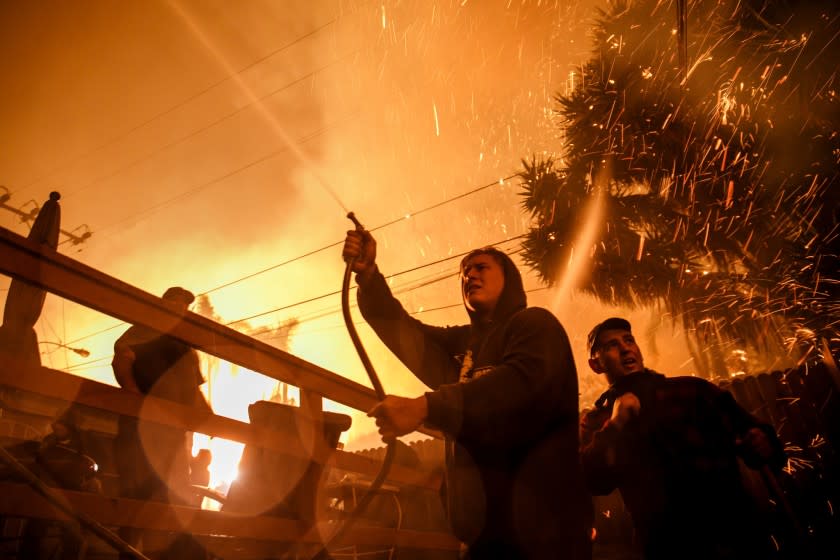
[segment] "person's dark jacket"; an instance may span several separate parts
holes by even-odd
[[[589,545],[585,537],[589,507],[579,466],[577,422],[578,414],[578,387],[575,367],[567,334],[554,316],[543,308],[527,308],[521,278],[514,264],[506,258],[504,288],[490,322],[450,327],[429,326],[411,317],[392,295],[382,274],[377,271],[365,281],[360,278],[358,297],[361,313],[384,342],[418,378],[429,387],[427,424],[444,432],[448,441],[446,489],[448,512],[455,535],[468,544],[487,541],[505,543],[531,550],[534,557],[551,547],[555,556],[559,546],[568,558],[584,557],[576,553]]]
[[[186,344],[170,336],[145,327],[133,325],[115,342],[115,349],[120,345],[126,345],[136,354],[132,369],[133,378],[141,393],[174,401],[189,406],[204,406],[204,400],[198,387],[205,382],[200,370],[197,352]]]
[[[182,428],[160,424],[140,418],[143,404],[139,403],[134,415],[121,415],[118,419],[117,436],[114,441],[115,460],[120,479],[120,491],[123,496],[138,499],[173,500],[190,504],[192,500],[189,485],[189,454],[192,443],[192,434]],[[121,348],[128,347],[134,354],[134,360],[131,364],[131,378],[142,395],[172,401],[192,408],[191,419],[202,419],[213,412],[199,388],[204,381],[200,370],[198,355],[195,349],[169,335],[138,325],[133,325],[115,343],[114,370],[119,384],[124,384],[117,372],[117,360],[126,360],[121,356]]]
[[[780,468],[786,460],[782,445],[771,426],[762,423],[738,405],[730,393],[705,380],[693,377],[666,377],[650,369],[619,378],[596,402],[595,408],[583,416],[581,422],[582,460],[589,490],[595,495],[605,495],[618,488],[632,516],[638,539],[647,559],[676,557],[713,559],[720,558],[766,558],[770,542],[755,503],[743,483],[738,458],[756,469],[763,461],[742,452],[738,443],[750,428],[757,427],[766,432],[775,450],[769,466]],[[608,422],[615,399],[628,392],[634,393],[641,403],[640,413],[620,431]]]

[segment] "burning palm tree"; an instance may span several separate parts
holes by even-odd
[[[571,90],[557,98],[566,142],[559,157],[527,160],[521,173],[523,204],[535,221],[524,244],[525,259],[549,285],[561,280],[572,252],[592,257],[577,288],[613,305],[660,306],[683,326],[698,369],[706,375],[726,373],[726,357],[733,350],[747,350],[758,367],[770,367],[776,360],[819,352],[822,339],[836,347],[839,285],[838,170],[840,151],[838,83],[840,64],[831,43],[840,32],[840,21],[832,2],[685,2],[681,0],[613,1],[596,23],[594,56],[575,77]],[[586,203],[601,190],[606,198],[594,242],[574,247]],[[606,182],[593,179],[604,167],[610,171]]]

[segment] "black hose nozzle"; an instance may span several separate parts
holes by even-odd
[[[349,213],[348,211],[347,218],[349,219],[353,222],[355,226],[358,231],[364,231],[364,227],[355,216],[354,212],[350,211]]]

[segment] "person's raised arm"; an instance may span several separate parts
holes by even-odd
[[[621,443],[622,433],[629,422],[639,415],[641,406],[637,397],[632,393],[625,393],[616,399],[611,410],[603,408],[590,411],[581,417],[580,428],[581,461],[589,490],[593,495],[606,495],[616,489],[621,460],[620,456],[623,451]]]
[[[580,428],[581,463],[589,492],[594,495],[606,495],[612,492],[617,486],[616,466],[615,462],[618,434],[618,430],[608,422],[608,410],[594,410],[586,413],[581,417]]]
[[[452,347],[462,329],[430,326],[410,316],[391,292],[387,282],[376,265],[377,248],[375,238],[366,230],[349,230],[346,236],[342,254],[345,261],[353,260],[352,268],[357,274],[359,310],[377,335],[400,360],[427,386],[435,387],[447,381],[449,372],[453,370]]]
[[[731,393],[715,386],[714,388],[718,393],[717,404],[731,420],[737,436],[736,443],[746,464],[752,468],[758,468],[764,464],[776,469],[782,468],[785,464],[787,459],[784,447],[773,427],[761,421],[738,404]]]

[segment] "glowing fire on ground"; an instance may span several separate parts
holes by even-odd
[[[277,399],[278,381],[232,364],[214,359],[207,359],[205,369],[208,380],[202,388],[213,409],[214,414],[249,423],[248,412],[249,405],[260,400]],[[192,453],[194,457],[200,449],[209,449],[212,455],[212,460],[209,467],[210,476],[209,487],[222,493],[226,494],[232,482],[237,478],[239,462],[244,448],[244,444],[196,433],[194,437]],[[286,404],[296,405],[298,397],[297,388],[289,387],[286,396],[288,400]]]

